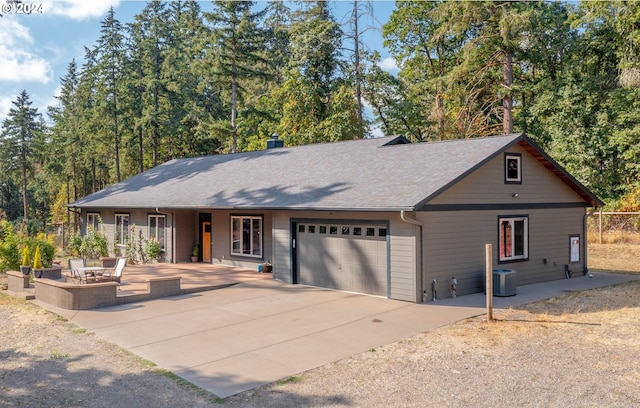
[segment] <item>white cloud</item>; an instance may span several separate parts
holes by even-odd
[[[393,74],[398,72],[401,70],[400,69],[397,64],[396,60],[391,57],[386,57],[379,62],[378,65],[382,70]]]
[[[376,127],[372,129],[371,129],[370,133],[371,137],[375,138],[382,137],[386,136],[380,127]]]
[[[16,19],[11,16],[4,16],[0,20],[0,81],[22,82],[27,81],[45,83],[50,82],[52,70],[49,62],[30,51],[33,41],[28,28],[20,24]]]
[[[0,118],[5,118],[7,114],[8,114],[11,107],[13,107],[12,103],[12,99],[8,97],[0,96]],[[3,120],[0,120],[0,126],[1,124]]]
[[[62,91],[62,84],[59,84],[56,88],[53,93],[52,99],[57,101],[57,98],[61,95]]]
[[[120,4],[120,0],[49,0],[44,3],[44,9],[43,13],[62,16],[76,20],[80,20],[99,17],[103,17],[108,10],[113,6],[115,8]]]

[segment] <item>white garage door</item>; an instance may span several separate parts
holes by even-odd
[[[302,284],[383,296],[387,296],[387,228],[382,226],[339,224],[297,223],[297,248],[298,282]]]

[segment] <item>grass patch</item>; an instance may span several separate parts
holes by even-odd
[[[68,359],[70,358],[70,354],[67,353],[63,354],[56,350],[53,350],[51,353],[51,358],[54,359]]]
[[[588,243],[588,267],[593,270],[617,271],[624,272],[640,273],[640,244],[606,244]]]
[[[623,231],[605,231],[602,235],[602,244],[621,244],[640,245],[640,233],[636,233]],[[591,244],[600,244],[600,237],[599,232],[595,231],[589,231],[587,235],[588,243]]]
[[[281,385],[288,384],[293,384],[298,383],[302,381],[302,378],[298,376],[290,376],[290,377],[277,381],[277,384]]]
[[[0,293],[0,306],[10,306],[19,307],[23,309],[29,308],[34,309],[38,308],[38,307],[23,299],[17,297],[11,296],[5,293]]]

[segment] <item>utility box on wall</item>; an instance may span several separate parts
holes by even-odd
[[[516,271],[508,269],[493,269],[492,273],[493,275],[493,295],[496,296],[503,297],[512,296],[516,295]]]

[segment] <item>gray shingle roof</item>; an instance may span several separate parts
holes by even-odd
[[[510,146],[526,138],[519,134],[431,143],[402,144],[385,146],[393,137],[320,144],[243,153],[172,160],[70,204],[73,207],[96,208],[163,208],[168,209],[191,208],[366,210],[414,210],[458,180]]]

